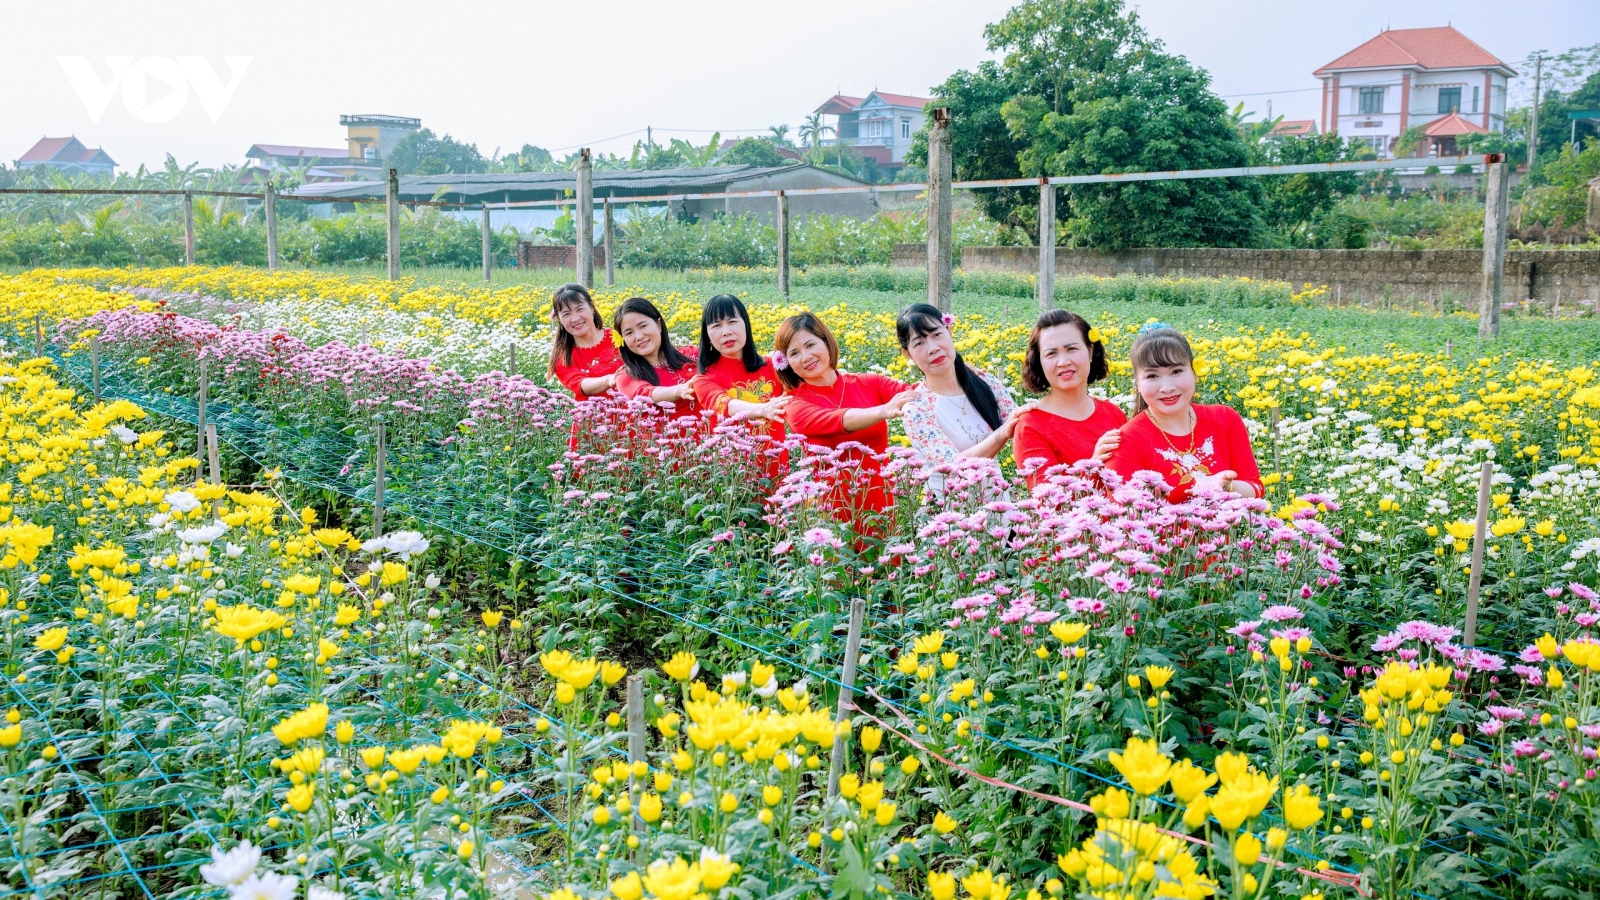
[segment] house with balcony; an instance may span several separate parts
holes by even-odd
[[[17,170],[34,169],[48,169],[70,175],[86,174],[110,177],[114,172],[115,162],[101,148],[88,148],[73,136],[63,138],[43,137],[18,159],[14,161]]]
[[[1313,72],[1322,82],[1321,132],[1331,131],[1367,142],[1380,157],[1393,158],[1400,136],[1413,127],[1423,128],[1423,140],[1412,153],[1418,156],[1457,156],[1456,140],[1465,134],[1504,131],[1508,80],[1518,74],[1509,66],[1451,26],[1387,30]]]
[[[932,101],[928,98],[874,91],[863,97],[835,95],[816,109],[834,130],[834,137],[822,141],[825,146],[840,142],[855,148],[861,155],[887,170],[893,170],[902,165],[911,144],[912,136],[922,129],[925,121],[924,108]]]

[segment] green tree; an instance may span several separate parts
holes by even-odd
[[[493,167],[494,171],[503,172],[541,172],[550,171],[555,168],[555,161],[548,150],[526,143],[521,149],[498,160]]]
[[[1589,182],[1600,176],[1600,139],[1589,139],[1580,153],[1569,144],[1564,144],[1551,160],[1543,165],[1540,172],[1542,184],[1529,188],[1523,198],[1523,221],[1532,224],[1578,227],[1585,225]]]
[[[777,147],[793,149],[794,145],[788,136],[789,127],[786,123],[780,125],[770,126],[768,139]]]
[[[1266,243],[1289,247],[1325,247],[1352,249],[1364,245],[1366,230],[1362,222],[1332,212],[1342,198],[1362,193],[1364,185],[1363,173],[1339,172],[1268,176],[1260,178],[1263,200],[1260,217]],[[1368,146],[1354,139],[1346,140],[1334,133],[1314,136],[1269,138],[1252,147],[1251,163],[1262,165],[1287,165],[1347,161],[1372,158],[1374,154]]]
[[[1026,0],[984,31],[990,50],[1003,53],[1001,61],[954,74],[934,91],[939,104],[951,108],[953,164],[959,179],[1112,173],[1244,165],[1249,154],[1222,102],[1210,91],[1208,76],[1181,57],[1165,53],[1120,0]],[[1248,244],[1254,241],[1260,187],[1247,178],[1081,186],[1064,192],[1058,207],[1064,239],[1073,244],[1103,247]],[[978,203],[988,217],[1036,235],[1037,190],[982,191]],[[913,144],[911,163],[926,166],[925,135]]]
[[[749,165],[759,167],[776,167],[786,165],[789,161],[779,153],[772,140],[758,137],[747,137],[740,140],[717,157],[718,164],[727,165]]]
[[[823,115],[817,111],[808,116],[802,124],[798,132],[799,137],[805,146],[813,149],[820,148],[829,134],[834,132],[834,128],[823,123]]]
[[[409,134],[396,144],[383,161],[385,167],[397,169],[401,175],[424,175],[481,173],[487,171],[487,162],[475,146],[457,141],[447,134],[440,138],[429,129],[425,128]]]

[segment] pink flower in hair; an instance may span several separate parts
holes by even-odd
[[[955,322],[955,317],[949,313],[942,314],[941,320],[944,326],[951,327]]]
[[[785,370],[789,368],[789,364],[785,355],[779,351],[774,351],[770,358],[771,363],[776,370]]]

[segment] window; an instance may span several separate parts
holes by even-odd
[[[870,138],[882,136],[882,126],[883,124],[881,120],[869,120],[862,123],[863,127],[862,136]]]
[[[911,139],[911,122],[909,118],[902,118],[900,121],[900,135],[901,139]]]
[[[1480,111],[1480,88],[1474,86],[1472,96],[1472,112],[1476,113]]]
[[[1438,113],[1443,114],[1460,111],[1461,105],[1461,86],[1440,88],[1439,92]]]
[[[1382,114],[1384,102],[1385,89],[1380,87],[1360,88],[1358,96],[1358,112],[1365,115]]]

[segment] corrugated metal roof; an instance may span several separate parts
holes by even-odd
[[[576,172],[550,172],[462,175],[402,176],[399,180],[399,196],[404,200],[451,199],[493,201],[507,200],[518,201],[558,199],[576,190]],[[812,167],[806,166],[761,167],[739,165],[694,168],[603,170],[594,172],[593,183],[596,198],[654,195],[664,193],[706,193],[726,191],[736,182],[769,174]],[[381,180],[305,185],[293,192],[294,196],[336,199],[385,196],[386,186]],[[812,169],[820,180],[832,184],[850,183],[853,179]]]

